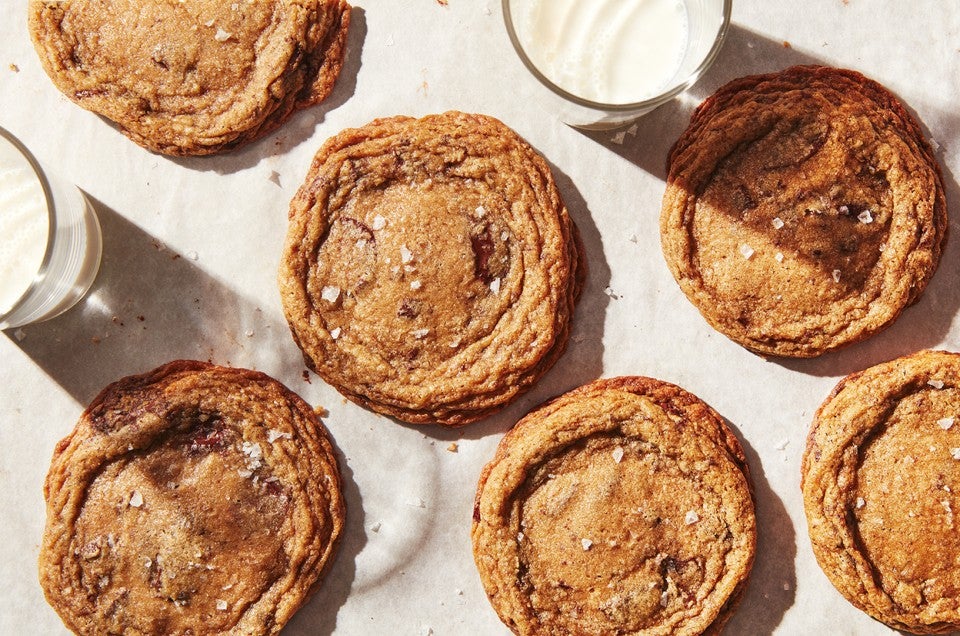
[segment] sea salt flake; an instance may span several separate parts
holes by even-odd
[[[379,230],[383,229],[386,225],[386,218],[379,214],[374,216],[372,224],[372,230]]]
[[[862,509],[866,504],[865,498],[859,497],[856,500],[856,508],[858,509]]]
[[[423,329],[418,329],[411,332],[413,336],[417,339],[421,339],[428,335],[430,331],[428,328],[421,328]]]
[[[420,280],[412,280],[410,284],[410,288],[413,290],[418,290],[421,288],[422,284]]]
[[[375,533],[379,533],[380,529],[382,528],[382,524],[378,521],[371,525],[370,530]]]
[[[784,259],[784,255],[780,252],[777,252],[774,257],[777,262],[782,263]]]
[[[861,223],[866,224],[872,223],[874,219],[870,210],[865,210],[858,214],[857,218]]]
[[[461,343],[461,339],[462,338],[458,337],[456,338],[450,342],[448,346],[451,348],[455,348],[460,346]]]
[[[638,125],[635,123],[630,126],[627,130],[626,133],[632,136],[636,136],[638,132]]]
[[[321,298],[326,301],[331,303],[335,303],[339,298],[341,294],[341,289],[336,286],[324,286],[321,291]]]
[[[142,495],[139,490],[134,490],[131,495],[129,501],[129,505],[132,507],[138,508],[142,506],[144,502]]]
[[[199,253],[194,250],[189,250],[186,254],[187,258],[193,261],[197,261],[199,257]]]
[[[944,430],[948,430],[954,425],[955,419],[954,417],[946,417],[938,420],[937,425]]]
[[[620,131],[613,136],[610,141],[614,144],[620,145],[624,143],[626,134],[626,131]]]
[[[667,607],[669,603],[669,599],[668,592],[665,591],[661,593],[660,597],[660,601],[659,603],[661,607],[665,608]]]
[[[696,511],[691,510],[686,513],[684,520],[686,525],[690,525],[694,524],[698,522],[700,518]]]
[[[359,249],[363,249],[366,245],[368,241],[364,238],[362,238],[357,240],[355,246]]]
[[[218,27],[217,31],[214,37],[218,42],[224,42],[231,38],[232,34],[219,27]]]
[[[342,332],[342,330],[340,327],[336,327],[330,331],[330,335],[333,340],[337,340],[340,336]]]
[[[501,280],[499,277],[490,282],[489,287],[492,293],[497,294],[499,293],[501,286]]]
[[[408,505],[412,507],[422,508],[426,508],[426,503],[421,497],[416,497],[408,501]]]
[[[484,206],[480,205],[475,208],[475,213],[478,218],[482,218],[485,216],[486,212]]]
[[[956,460],[960,460],[960,448],[954,448],[950,449],[951,456]]]
[[[227,601],[220,599],[219,598],[216,602],[216,609],[219,611],[225,611],[228,609],[228,605]]]
[[[755,253],[753,248],[746,244],[741,244],[739,247],[739,251],[742,256],[746,259],[750,259],[753,255]]]
[[[401,261],[404,265],[412,261],[413,257],[412,253],[405,244],[400,247]]]
[[[275,429],[268,429],[267,442],[272,443],[279,439],[292,439],[292,435],[290,433],[279,431]]]
[[[942,380],[932,379],[928,380],[927,384],[937,389],[941,389],[944,387],[944,383]]]
[[[621,462],[624,455],[624,448],[617,446],[612,452],[613,459],[617,463]]]
[[[783,220],[778,217],[775,217],[772,221],[771,223],[774,229],[779,229],[783,228],[785,224]]]
[[[832,272],[832,277],[835,282],[839,282],[841,277],[841,271],[838,269],[834,269]]]
[[[589,550],[592,547],[593,543],[590,539],[583,538],[581,541],[582,549],[585,551]]]

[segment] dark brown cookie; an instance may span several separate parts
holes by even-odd
[[[802,461],[802,492],[813,551],[826,576],[852,604],[895,629],[919,633],[947,633],[960,629],[960,531],[960,498],[960,354],[937,351],[922,351],[848,376],[839,383],[817,412]]]
[[[214,0],[183,0],[176,2],[157,0],[30,0],[29,29],[43,66],[55,85],[74,102],[115,122],[128,137],[152,151],[174,155],[204,155],[234,148],[273,131],[297,109],[318,103],[329,94],[342,66],[351,9],[344,0],[233,2]]]
[[[492,461],[483,470],[477,491],[472,532],[474,555],[481,580],[497,614],[515,633],[527,635],[685,634],[718,633],[739,601],[753,562],[756,540],[755,515],[746,462],[740,445],[719,415],[691,393],[671,384],[639,376],[596,381],[562,396],[530,412],[503,438]]]
[[[127,377],[107,387],[85,411],[73,432],[57,445],[44,489],[47,505],[47,522],[40,553],[40,580],[48,600],[69,628],[80,634],[276,634],[310,595],[337,546],[345,514],[336,459],[323,427],[308,405],[276,381],[260,373],[179,360],[143,375]]]
[[[761,353],[795,357],[811,357],[870,336],[893,322],[907,306],[916,301],[937,267],[947,227],[946,208],[939,167],[916,121],[886,89],[856,72],[816,66],[801,66],[770,74],[745,77],[723,87],[701,105],[669,155],[668,180],[661,216],[662,247],[669,267],[684,292],[711,325],[743,346]]]
[[[458,425],[471,422],[509,403],[548,370],[566,347],[571,317],[583,276],[578,238],[546,162],[512,130],[492,117],[452,112],[418,119],[399,117],[377,120],[363,127],[340,132],[319,150],[305,182],[290,205],[290,224],[278,277],[285,314],[308,365],[343,394],[366,407],[408,422]]]

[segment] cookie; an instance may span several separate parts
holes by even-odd
[[[920,634],[952,632],[960,628],[960,560],[960,498],[960,355],[941,351],[923,351],[852,374],[841,381],[817,411],[802,460],[802,491],[811,543],[820,566],[838,591],[852,604],[892,628]]]
[[[890,92],[857,72],[817,66],[796,66],[777,73],[746,77],[727,84],[701,104],[668,156],[668,179],[660,221],[663,254],[681,289],[714,328],[756,353],[809,358],[863,339],[887,327],[919,297],[937,267],[947,229],[946,206],[939,166],[918,124]]]
[[[172,155],[206,155],[235,148],[275,130],[295,111],[320,102],[330,93],[342,66],[351,9],[344,0],[323,0],[259,2],[223,2],[219,0],[65,0],[30,0],[29,29],[43,67],[59,90],[74,102],[116,123],[128,137],[151,151]]]
[[[451,112],[422,118],[392,117],[341,132],[322,145],[289,209],[289,230],[281,259],[279,283],[285,315],[307,365],[348,398],[370,409],[407,422],[462,426],[502,407],[531,386],[560,357],[568,338],[570,321],[583,276],[579,239],[545,161],[509,127],[488,116]]]
[[[277,634],[316,587],[339,541],[345,514],[337,463],[325,430],[310,407],[281,384],[262,373],[190,361],[175,361],[146,374],[125,378],[105,388],[86,409],[72,433],[57,445],[45,484],[47,520],[39,561],[40,581],[49,602],[70,629],[79,634]]]
[[[644,377],[621,377],[593,382],[551,401],[526,415],[502,440],[492,461],[482,471],[476,496],[472,532],[474,558],[486,593],[502,621],[515,633],[524,635],[609,634],[718,634],[743,594],[756,549],[756,522],[748,471],[742,448],[721,417],[700,399],[675,385]]]

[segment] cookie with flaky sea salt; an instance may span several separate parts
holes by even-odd
[[[817,411],[802,462],[802,492],[812,547],[820,566],[838,591],[852,604],[892,628],[920,634],[960,631],[960,497],[960,354],[937,351],[923,351],[852,374],[841,381]]]
[[[939,166],[918,124],[887,89],[854,71],[803,65],[772,74],[744,77],[721,88],[698,108],[668,157],[668,181],[661,212],[662,248],[671,271],[683,291],[711,325],[735,341],[756,352],[791,357],[812,357],[867,337],[890,325],[908,305],[916,301],[937,267],[947,227],[945,198]]]
[[[492,461],[483,469],[476,494],[472,535],[474,557],[483,586],[500,619],[518,635],[609,634],[718,634],[739,602],[753,564],[756,542],[756,522],[748,471],[742,448],[722,418],[700,399],[675,385],[644,377],[623,377],[592,382],[531,411],[503,438]]]
[[[128,137],[152,151],[172,155],[204,155],[232,149],[267,134],[282,124],[295,111],[320,102],[331,92],[343,62],[351,9],[344,0],[270,1],[168,0],[29,0],[29,30],[43,66],[59,90],[76,103],[115,122]]]
[[[343,527],[345,513],[336,458],[323,427],[310,407],[278,382],[261,373],[189,361],[175,361],[143,375],[127,377],[107,387],[84,412],[73,432],[57,445],[44,488],[47,505],[47,522],[40,551],[39,578],[48,600],[70,629],[79,634],[276,634],[313,592],[333,554]]]
[[[288,233],[281,261],[279,282],[285,316],[308,366],[347,397],[373,410],[411,423],[466,424],[501,408],[531,386],[558,359],[567,342],[571,317],[583,274],[578,237],[545,160],[504,123],[487,116],[450,112],[421,118],[392,117],[341,132],[323,144],[290,207]]]

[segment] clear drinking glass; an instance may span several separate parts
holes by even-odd
[[[585,129],[602,129],[620,126],[662,105],[692,86],[710,67],[721,48],[730,20],[733,0],[501,0],[507,33],[520,59],[542,88],[538,92],[541,101],[565,123]],[[651,76],[650,91],[636,90],[633,98],[602,98],[603,91],[593,91],[590,86],[609,81],[639,86],[644,74]],[[546,51],[544,42],[555,48]],[[678,37],[670,36],[675,29]],[[622,96],[630,91],[618,91]]]
[[[75,185],[66,182],[42,167],[25,146],[9,132],[0,127],[0,262],[0,329],[13,328],[51,318],[67,310],[84,296],[92,284],[99,268],[102,246],[100,226],[94,210],[84,195]]]

